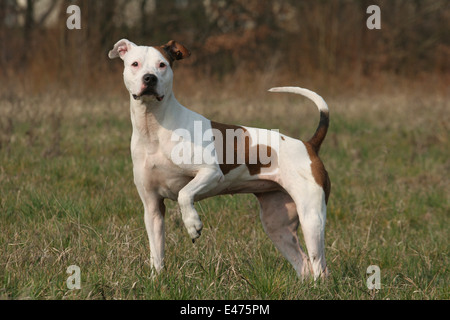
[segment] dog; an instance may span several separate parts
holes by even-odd
[[[330,191],[330,182],[328,174],[318,155],[320,147],[327,133],[329,122],[329,112],[327,104],[318,94],[306,89],[295,87],[271,88],[269,92],[283,92],[303,95],[312,100],[319,108],[320,120],[317,130],[311,139],[305,142],[269,130],[217,123],[179,104],[173,93],[173,64],[178,60],[188,58],[191,53],[184,45],[172,40],[161,46],[139,46],[126,39],[121,39],[108,54],[110,59],[121,58],[124,63],[123,79],[130,96],[130,108],[132,128],[131,147],[134,181],[144,207],[144,219],[150,245],[150,264],[157,274],[164,268],[165,229],[164,225],[165,209],[164,199],[170,199],[178,202],[185,227],[193,242],[201,235],[203,225],[193,203],[215,195],[242,193],[254,193],[260,203],[260,217],[265,231],[276,247],[291,264],[301,279],[312,276],[315,280],[328,274],[324,249],[324,242],[327,204]],[[301,248],[297,234],[299,223],[302,229],[308,254],[307,256]],[[262,156],[264,150],[267,156]]]

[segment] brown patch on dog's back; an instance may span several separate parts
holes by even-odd
[[[218,130],[223,138],[222,144],[222,148],[216,148],[217,156],[219,160],[219,165],[222,172],[225,175],[234,169],[244,164],[246,165],[250,175],[256,175],[261,173],[262,168],[268,168],[272,166],[276,154],[274,154],[271,147],[266,145],[258,144],[255,146],[250,146],[252,145],[250,136],[245,128],[240,126],[224,124],[211,121],[211,126],[213,130]],[[265,164],[261,162],[260,153],[261,148],[265,148],[265,153],[271,161]],[[232,141],[227,140],[227,130],[232,130],[235,132],[243,132],[243,133],[233,137]],[[233,150],[233,163],[227,163],[227,150]],[[238,163],[238,152],[244,151],[244,163]],[[251,163],[250,154],[257,154],[256,163]]]
[[[227,125],[211,121],[211,125],[212,129],[218,130],[223,138],[222,148],[217,148],[216,145],[216,150],[217,156],[219,160],[219,165],[222,172],[225,175],[234,169],[241,165],[236,163],[237,157],[236,153],[238,146],[236,140],[234,145],[235,155],[235,161],[231,164],[226,164],[226,151],[227,147],[226,134],[226,130],[229,129],[236,130],[244,128],[238,126],[232,125]],[[214,137],[216,142],[218,140]]]
[[[311,161],[311,166],[312,174],[317,184],[323,188],[325,195],[325,200],[327,204],[330,193],[331,189],[331,183],[327,172],[323,163],[319,157],[313,145],[309,142],[303,142],[306,148]]]
[[[246,138],[246,152],[245,157],[246,165],[249,171],[250,175],[254,175],[262,173],[261,172],[262,168],[267,168],[271,167],[272,163],[273,162],[270,162],[266,164],[261,163],[261,159],[259,157],[261,148],[265,148],[265,153],[267,157],[272,158],[272,149],[270,146],[259,144],[256,145],[256,151],[255,151],[255,147],[252,147],[248,148],[249,142]],[[257,163],[255,164],[250,164],[249,154],[253,153],[252,152],[256,152],[257,156]]]

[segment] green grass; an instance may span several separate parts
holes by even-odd
[[[131,130],[128,102],[125,97],[105,101],[73,98],[63,100],[50,94],[34,98],[6,95],[0,98],[0,298],[7,299],[450,299],[448,244],[449,204],[448,97],[421,97],[399,93],[398,95],[325,97],[331,108],[331,128],[320,153],[331,176],[332,190],[328,210],[326,237],[326,256],[331,275],[329,279],[316,283],[300,281],[287,261],[279,254],[265,234],[259,220],[258,204],[252,195],[220,196],[195,204],[205,225],[201,238],[193,245],[185,230],[176,204],[166,200],[166,265],[163,274],[152,276],[149,264],[149,247],[143,221],[143,208],[133,183],[129,145]],[[196,102],[194,109],[218,121],[276,128],[292,136],[307,139],[313,132],[318,120],[317,110],[301,98],[273,96],[261,103],[244,100],[221,101],[218,109]],[[366,286],[366,269],[370,264],[381,267],[381,290],[369,291]],[[66,268],[77,264],[81,269],[81,290],[68,290]],[[257,113],[241,109],[235,102],[241,103]]]

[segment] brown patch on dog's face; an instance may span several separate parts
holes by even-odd
[[[309,156],[311,160],[311,166],[312,174],[317,184],[322,187],[325,193],[325,200],[327,204],[330,193],[331,189],[331,183],[327,172],[321,160],[314,149],[310,142],[305,142],[304,144],[307,150]]]
[[[170,67],[174,66],[173,65],[173,61],[169,55],[164,49],[163,46],[158,46],[153,48],[155,48],[155,49],[159,51],[164,58],[169,62]]]
[[[252,147],[251,138],[248,132],[245,128],[239,126],[223,124],[212,121],[211,122],[212,129],[217,130],[221,135],[223,140],[222,142],[222,146],[216,149],[217,156],[219,160],[219,165],[222,172],[225,175],[234,169],[244,164],[246,165],[250,175],[256,175],[261,173],[262,168],[268,168],[274,165],[274,157],[276,156],[273,152],[271,147],[266,145],[258,144]],[[234,150],[233,159],[232,163],[227,163],[227,150]],[[227,139],[227,130],[231,130],[234,132],[241,133],[243,134],[238,134],[231,139]],[[270,160],[268,163],[262,163],[259,153],[267,155]],[[242,152],[244,152],[244,159],[238,159],[238,155]],[[249,155],[257,155],[256,161],[252,161]]]
[[[174,60],[179,60],[187,58],[191,55],[190,51],[185,47],[181,44],[171,39],[168,43],[162,46],[159,46],[153,47],[160,52],[169,63],[172,68]]]

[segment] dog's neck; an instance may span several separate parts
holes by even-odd
[[[177,108],[179,104],[172,93],[170,96],[166,96],[161,103],[152,97],[140,100],[136,100],[130,95],[130,108],[131,120],[133,128],[133,133],[141,138],[146,139],[154,140],[158,139],[157,134],[158,129],[165,126],[165,121],[171,120],[169,118],[177,114]]]

